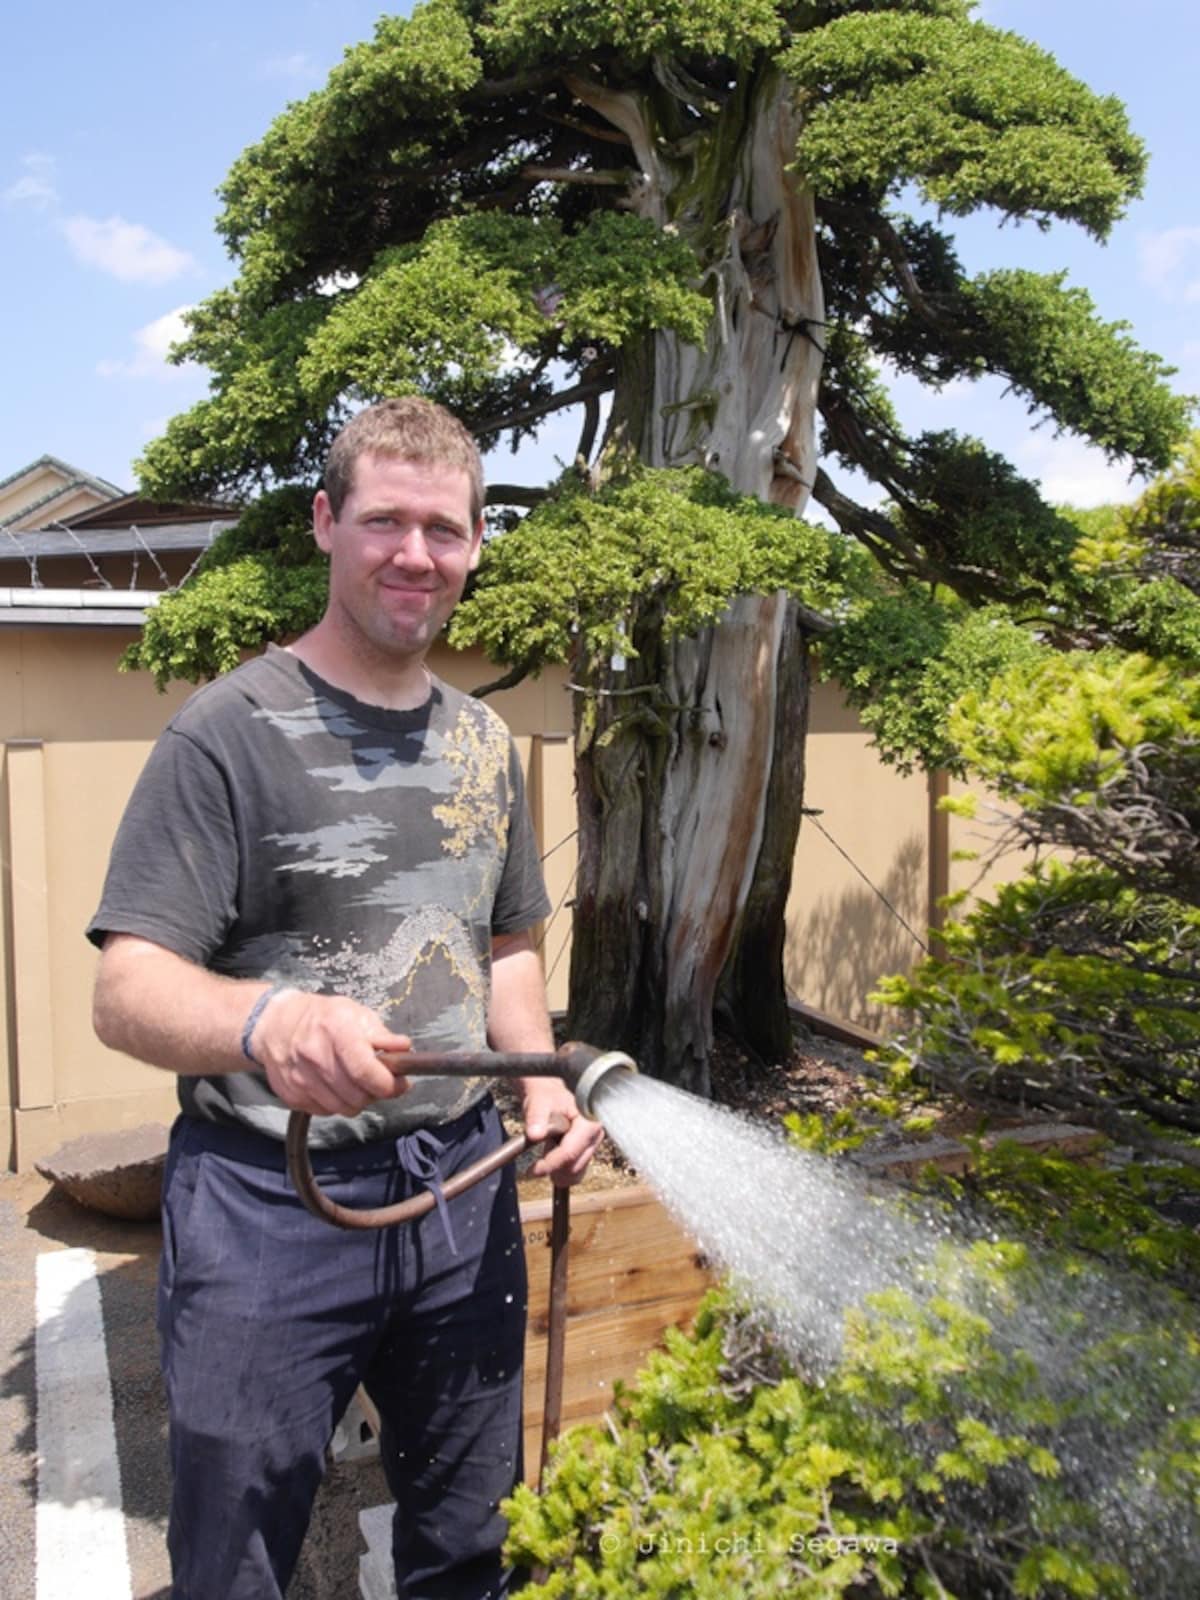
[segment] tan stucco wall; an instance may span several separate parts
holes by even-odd
[[[8,958],[4,969],[8,1019],[6,1089],[13,1111],[8,1126],[8,1162],[24,1168],[68,1138],[97,1127],[120,1127],[171,1115],[174,1088],[162,1075],[102,1047],[90,1032],[90,992],[95,959],[81,932],[95,904],[115,827],[130,788],[161,726],[186,693],[155,694],[149,678],[116,674],[116,660],[130,636],[123,629],[0,630],[0,734],[4,742],[4,877]]]
[[[1006,826],[1006,820],[1015,809],[979,784],[954,780],[948,784],[948,792],[955,797],[970,794],[976,800],[977,812],[974,818],[951,816],[949,823],[951,858],[948,865],[948,889],[951,894],[966,894],[966,900],[951,910],[951,916],[961,917],[975,901],[992,896],[996,888],[1017,878],[1032,864],[1033,854],[1030,849],[1017,847]],[[966,859],[972,851],[977,859]]]
[[[866,733],[835,683],[824,681],[813,685],[806,767],[806,806],[821,814],[803,820],[788,908],[785,976],[792,993],[816,1009],[870,1027],[885,1026],[890,1019],[865,999],[875,980],[884,973],[908,969],[922,952],[912,936],[879,896],[883,895],[915,933],[924,939],[928,925],[930,884],[928,783],[924,775],[903,776],[881,763]]]

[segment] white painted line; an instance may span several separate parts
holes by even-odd
[[[36,1600],[131,1600],[131,1582],[122,1506],[109,1373],[94,1253],[81,1248],[40,1254],[37,1261],[36,1320],[37,1451]]]
[[[358,1518],[360,1535],[367,1547],[359,1560],[359,1600],[398,1600],[392,1552],[392,1529],[395,1504],[386,1504],[361,1511]]]

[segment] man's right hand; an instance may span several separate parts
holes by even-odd
[[[96,1034],[107,1046],[186,1077],[247,1071],[251,1064],[243,1050],[246,1026],[257,1004],[249,1042],[255,1064],[265,1068],[271,1089],[289,1108],[316,1114],[355,1115],[371,1102],[404,1093],[409,1086],[394,1058],[412,1048],[409,1038],[390,1032],[375,1011],[347,998],[283,989],[261,1004],[269,989],[263,983],[218,975],[156,943],[132,934],[108,933],[98,968],[93,1010]],[[379,1058],[386,1051],[393,1065]]]
[[[373,1101],[399,1096],[409,1089],[409,1080],[380,1057],[382,1052],[391,1057],[411,1050],[410,1038],[390,1032],[373,1010],[348,998],[324,996],[298,990],[284,990],[270,999],[253,1028],[252,1048],[255,1059],[262,1065],[272,1090],[287,1107],[315,1115],[355,1116]]]

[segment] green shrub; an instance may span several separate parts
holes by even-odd
[[[1173,1597],[1195,1591],[1200,1572],[1200,1420],[1200,1328],[1187,1299],[1063,1250],[1052,1255],[993,1235],[967,1240],[950,1232],[924,1280],[877,1294],[848,1314],[840,1358],[822,1371],[787,1356],[748,1308],[723,1290],[706,1298],[691,1335],[672,1329],[629,1390],[620,1387],[608,1427],[575,1429],[558,1443],[541,1496],[523,1486],[508,1504],[511,1558],[541,1569],[528,1600],[757,1596],[850,1597]],[[1050,1163],[1057,1176],[1056,1220],[1041,1232],[1111,1258],[1112,1238],[1079,1225],[1101,1194],[1111,1232],[1135,1225],[1147,1197],[1125,1192],[1119,1172],[1071,1179]],[[995,1209],[1005,1193],[1028,1205],[1041,1157],[997,1155],[970,1191]],[[1139,1263],[1157,1270],[1164,1247],[1161,1238]],[[965,1190],[957,1181],[939,1187],[957,1205]]]

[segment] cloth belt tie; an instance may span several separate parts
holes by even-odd
[[[424,1183],[433,1195],[451,1255],[455,1256],[459,1254],[450,1219],[448,1204],[444,1192],[437,1161],[449,1147],[447,1142],[440,1139],[428,1128],[419,1128],[396,1138],[395,1145],[398,1163],[405,1172],[419,1182]]]

